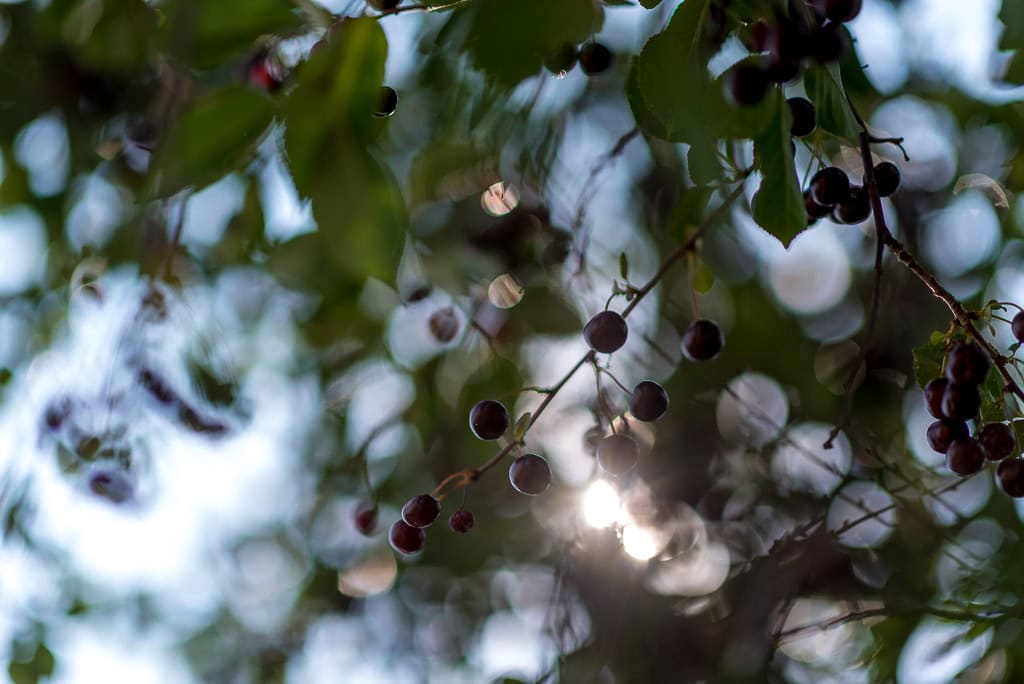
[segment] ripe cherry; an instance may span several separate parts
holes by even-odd
[[[823,217],[827,216],[831,213],[832,208],[818,204],[813,198],[809,190],[805,190],[803,194],[805,209],[809,222],[811,222]]]
[[[415,553],[420,550],[423,546],[425,538],[425,534],[423,530],[409,525],[400,519],[394,523],[390,529],[389,534],[389,540],[392,547],[397,551],[406,555]]]
[[[770,81],[768,72],[762,65],[745,60],[730,69],[725,78],[725,85],[727,94],[733,103],[740,106],[752,106],[761,102],[767,93]]]
[[[355,526],[359,532],[365,536],[371,536],[376,528],[378,517],[378,509],[376,505],[363,502],[357,506],[354,517]]]
[[[440,513],[441,509],[440,502],[434,497],[428,494],[422,494],[416,496],[411,499],[403,506],[402,513],[402,518],[405,523],[416,528],[420,528],[427,527],[435,521]]]
[[[495,440],[502,436],[508,428],[510,423],[510,417],[507,409],[500,402],[492,400],[482,400],[473,406],[469,415],[469,423],[471,430],[476,437],[482,440]]]
[[[943,394],[942,407],[942,413],[952,419],[968,420],[972,418],[980,411],[981,401],[980,391],[976,385],[949,384]]]
[[[800,97],[792,97],[787,100],[791,115],[792,120],[790,132],[792,136],[800,137],[808,135],[813,132],[816,127],[816,110],[813,104],[807,99]]]
[[[101,468],[90,473],[88,486],[92,492],[109,500],[114,503],[122,503],[128,500],[134,494],[134,487],[130,479],[122,470],[114,468]]]
[[[1011,331],[1017,341],[1024,344],[1024,310],[1016,314],[1012,320],[1011,325]]]
[[[374,117],[379,118],[386,118],[391,116],[395,113],[398,103],[398,95],[394,89],[388,86],[381,86],[375,106]]]
[[[642,381],[635,386],[630,396],[629,405],[630,412],[636,419],[646,422],[655,421],[664,415],[668,408],[669,397],[664,388],[658,383],[651,381]]]
[[[620,475],[632,469],[637,463],[639,455],[639,448],[635,440],[630,436],[620,433],[616,433],[604,437],[597,445],[597,459],[599,464],[604,471],[612,475]]]
[[[849,179],[846,173],[837,167],[827,167],[818,171],[812,178],[809,187],[812,199],[819,205],[831,207],[843,201],[848,197],[850,189]]]
[[[374,9],[383,12],[393,10],[399,5],[400,0],[367,0],[368,4]]]
[[[870,216],[871,210],[869,194],[866,189],[860,186],[851,186],[849,192],[847,199],[838,204],[835,211],[836,215],[840,222],[848,224],[854,224],[859,223],[865,220]]]
[[[475,521],[474,515],[469,511],[461,509],[453,512],[449,519],[449,526],[452,531],[459,533],[465,533],[469,531],[473,528]]]
[[[811,56],[820,63],[827,63],[837,61],[843,57],[849,47],[849,38],[840,23],[830,23],[815,31],[812,37],[810,45]]]
[[[946,376],[954,383],[970,385],[979,385],[983,383],[990,367],[990,363],[988,357],[980,347],[973,343],[959,343],[949,353],[947,357]]]
[[[999,463],[996,470],[996,475],[1000,488],[1007,494],[1012,497],[1019,498],[1024,497],[1024,459],[1018,458],[1009,458]]]
[[[813,0],[813,5],[829,19],[834,22],[840,23],[852,21],[860,12],[862,7],[862,0]]]
[[[605,71],[611,66],[614,59],[613,53],[603,44],[596,42],[590,42],[580,49],[578,58],[582,71],[588,75],[594,75]]]
[[[767,49],[769,33],[773,30],[768,24],[760,20],[746,26],[739,34],[740,39],[744,46],[752,53],[764,52]]]
[[[875,166],[873,172],[876,186],[881,197],[886,197],[894,194],[899,187],[901,180],[901,175],[899,169],[894,163],[886,161]]]
[[[509,469],[509,478],[512,485],[519,492],[529,495],[539,495],[549,487],[551,480],[551,474],[550,467],[545,459],[535,454],[524,454],[514,460]]]
[[[616,312],[606,310],[598,313],[590,319],[584,328],[583,335],[586,342],[592,350],[602,353],[613,353],[624,345],[628,337],[628,326],[622,316]]]
[[[966,422],[958,420],[941,419],[936,421],[929,425],[926,435],[929,444],[932,449],[939,453],[946,453],[952,441],[959,438],[969,437],[968,428]]]
[[[945,392],[950,383],[948,379],[943,377],[934,379],[927,384],[924,388],[924,397],[926,406],[930,414],[936,418],[942,419],[946,417],[942,410],[942,403]]]
[[[982,469],[985,459],[985,453],[978,441],[969,437],[961,437],[951,442],[946,453],[947,457],[947,467],[953,472],[962,476],[973,475]]]
[[[682,336],[681,347],[683,354],[692,361],[706,361],[715,358],[721,351],[724,346],[724,336],[719,326],[713,321],[706,319],[698,319],[691,323]]]
[[[1004,423],[987,423],[978,430],[976,438],[984,449],[988,460],[1000,461],[1011,455],[1015,447],[1015,438],[1012,428]]]

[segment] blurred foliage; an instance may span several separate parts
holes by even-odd
[[[288,667],[318,617],[359,614],[368,602],[339,591],[339,576],[354,554],[318,555],[306,548],[317,518],[361,497],[395,508],[454,472],[486,462],[495,450],[468,434],[465,415],[482,396],[507,402],[518,438],[560,377],[537,377],[551,359],[542,345],[577,340],[583,322],[604,305],[622,311],[665,257],[703,230],[692,251],[666,274],[630,334],[643,342],[623,353],[625,374],[658,376],[671,396],[672,414],[654,427],[657,440],[626,485],[645,484],[662,523],[670,510],[696,510],[731,559],[728,580],[705,595],[656,594],[648,582],[659,561],[637,562],[621,553],[619,529],[556,535],[557,511],[512,495],[500,467],[474,484],[466,499],[477,525],[467,538],[432,530],[423,556],[397,565],[395,651],[468,668],[474,638],[494,615],[512,609],[494,597],[500,574],[544,566],[557,583],[542,607],[554,613],[570,595],[584,608],[591,629],[577,644],[553,627],[559,649],[548,681],[827,681],[834,672],[816,670],[779,644],[788,609],[805,597],[855,610],[881,606],[858,634],[869,644],[848,661],[869,681],[894,681],[910,633],[930,614],[964,626],[963,644],[991,629],[1006,665],[987,681],[1020,681],[1024,667],[1018,584],[1024,557],[1015,505],[997,492],[977,510],[940,516],[939,494],[961,487],[912,454],[905,405],[908,387],[939,376],[949,344],[962,337],[944,307],[907,270],[887,261],[877,330],[865,341],[863,320],[872,295],[873,230],[850,227],[842,247],[854,256],[850,289],[831,311],[804,316],[782,302],[745,222],[770,244],[795,248],[808,225],[786,96],[803,93],[816,105],[818,131],[799,142],[800,158],[843,164],[857,176],[859,126],[849,103],[866,117],[903,98],[928,104],[960,139],[959,160],[987,152],[969,133],[993,130],[1005,138],[1006,157],[986,172],[1001,231],[1000,250],[949,281],[987,330],[1005,327],[1006,308],[985,302],[1002,259],[1014,269],[1021,228],[1015,194],[1024,190],[1024,111],[1019,102],[994,104],[915,75],[898,92],[883,96],[870,84],[855,48],[834,64],[809,64],[796,85],[776,89],[750,108],[734,106],[724,94],[729,73],[708,63],[753,60],[738,40],[756,19],[776,19],[800,10],[789,0],[460,0],[405,4],[383,14],[353,1],[338,15],[309,0],[55,0],[0,3],[0,215],[26,208],[45,225],[45,268],[31,287],[0,295],[0,309],[32,329],[0,369],[0,397],[17,404],[13,389],[62,330],[76,297],[103,297],[84,265],[133,269],[148,282],[178,293],[228,274],[261,272],[292,294],[301,338],[287,341],[295,378],[311,373],[323,395],[322,420],[295,442],[295,476],[316,493],[289,530],[262,530],[256,536],[302,562],[294,604],[271,633],[257,633],[225,605],[182,641],[195,676],[208,681],[289,681]],[[783,424],[763,443],[736,444],[718,432],[721,390],[744,373],[763,373],[782,387],[790,424],[843,422],[851,463],[838,484],[871,483],[899,498],[900,517],[887,542],[876,549],[846,547],[821,527],[803,537],[792,533],[842,499],[838,488],[823,497],[782,487],[772,459],[787,446]],[[376,365],[385,366],[416,390],[412,404],[378,407],[406,435],[379,479],[367,453],[377,434],[353,446],[360,427],[346,405]],[[912,159],[917,176],[886,204],[901,239],[916,253],[927,240],[926,224],[959,195],[953,180],[934,186],[938,166]],[[245,368],[226,370],[195,350],[183,354],[183,376],[205,405],[244,421]],[[61,667],[28,609],[9,650],[8,676],[17,684],[44,681]],[[227,177],[240,188],[217,238],[205,243],[180,234],[188,208]],[[690,301],[724,322],[727,350],[711,364],[682,364],[678,335],[698,315]],[[131,449],[105,433],[75,435],[54,460],[69,478],[104,460],[131,462]],[[1024,3],[1005,0],[1000,8],[1006,84],[1024,83]],[[75,234],[75,214],[92,179],[112,186],[110,234]],[[549,73],[552,58],[593,41],[608,42],[615,60],[604,74]],[[57,552],[35,546],[22,521],[31,517],[29,497],[0,482],[5,534],[49,562]],[[305,224],[270,231],[277,203],[269,188],[279,165]],[[993,372],[983,388],[982,418],[1009,421],[1021,415]],[[980,564],[959,533],[981,519],[1005,532]],[[99,609],[72,576],[62,588],[66,620],[83,620]],[[175,421],[198,435],[211,427],[185,400],[162,393]],[[32,147],[32,132],[42,121],[66,134],[66,170],[50,138]],[[487,290],[502,275],[522,289],[522,300],[499,308]],[[754,193],[708,226],[708,217],[748,176]],[[601,430],[607,428],[607,408],[594,396],[571,407]],[[853,343],[857,387],[847,414],[844,390],[851,360],[835,350]],[[144,597],[127,610],[140,622],[162,619]],[[396,113],[379,111],[385,84],[399,93]],[[243,311],[230,313],[246,325],[280,325]],[[625,412],[625,399],[603,378],[614,412]],[[59,401],[32,429],[63,420]],[[499,180],[516,189],[515,201],[488,191]],[[952,553],[971,571],[939,573]],[[421,356],[405,353],[422,337],[435,346]],[[430,641],[442,613],[452,634]],[[642,13],[628,32],[616,12]],[[450,309],[448,336],[431,315]],[[954,157],[952,178],[976,171]],[[239,287],[259,300],[259,286]]]

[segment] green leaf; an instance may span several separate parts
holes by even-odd
[[[442,199],[451,200],[461,199],[470,194],[481,191],[495,181],[499,180],[494,159],[471,144],[442,140],[427,146],[413,160],[409,174],[411,193],[411,205],[417,206],[425,202]]]
[[[285,149],[296,188],[304,196],[310,198],[323,247],[338,274],[358,283],[371,275],[387,282],[393,280],[403,247],[408,219],[404,198],[392,173],[367,148],[380,129],[381,121],[372,116],[383,77],[388,44],[378,22],[370,17],[344,21],[328,43],[296,75],[298,83],[286,101]]]
[[[701,222],[713,189],[709,187],[692,187],[685,190],[673,209],[669,219],[670,233],[676,241],[682,242],[688,239],[693,229]]]
[[[0,367],[0,386],[6,385],[12,378],[12,372],[9,368],[5,367]]]
[[[206,0],[180,0],[170,5],[165,41],[175,56],[188,64],[201,69],[208,69],[218,66],[228,59],[252,51],[261,36],[279,34],[293,30],[301,25],[302,19],[291,0],[217,0],[213,2]]]
[[[638,126],[648,134],[656,138],[667,139],[669,135],[667,130],[648,105],[640,90],[638,76],[638,68],[639,60],[634,58],[631,65],[626,84],[626,97]]]
[[[272,121],[274,110],[272,102],[265,96],[251,89],[240,86],[230,86],[198,100],[176,121],[157,153],[156,170],[159,196],[168,196],[188,186],[202,187],[244,164],[252,155],[261,136]]]
[[[628,275],[629,269],[627,256],[625,252],[620,253],[619,262],[620,274],[622,278],[628,282]]]
[[[778,92],[768,95],[777,102],[775,122],[754,142],[755,156],[762,180],[753,209],[753,217],[760,226],[777,238],[788,248],[793,238],[807,227],[806,212],[794,165],[790,129],[790,115],[785,100]]]
[[[1006,71],[1003,77],[1003,81],[1016,85],[1024,84],[1024,51],[1018,51],[1012,55]]]
[[[649,133],[675,142],[686,142],[705,132],[707,110],[703,105],[708,98],[710,80],[704,60],[698,54],[701,23],[706,0],[688,0],[677,8],[667,28],[647,41],[637,60],[637,86],[649,116],[657,122],[654,130],[648,129]],[[646,115],[643,119],[637,115],[638,124],[645,125]]]
[[[640,4],[646,9],[653,9],[657,7],[657,6],[661,4],[662,0],[640,0]]]
[[[466,47],[475,67],[485,72],[492,83],[509,89],[539,71],[545,58],[567,43],[578,45],[600,30],[603,20],[603,11],[600,5],[589,0],[475,0],[457,13],[467,12],[471,17],[471,23],[467,34]]]
[[[715,275],[713,271],[703,259],[696,258],[691,264],[691,284],[694,290],[701,294],[705,294],[713,287],[715,280]]]
[[[928,343],[913,349],[913,365],[916,382],[923,388],[929,382],[942,374],[942,366],[945,355],[945,335],[941,333],[933,333]]]
[[[523,438],[530,426],[532,418],[532,412],[524,412],[517,420],[513,428],[513,436],[514,440],[519,441]]]
[[[833,64],[826,67],[820,66],[810,66],[804,77],[805,87],[809,98],[815,106],[818,126],[824,130],[851,141],[857,141],[860,129],[841,91],[841,77],[838,67]]]
[[[999,11],[999,19],[1004,25],[1005,29],[1000,37],[999,48],[1003,50],[1015,50],[1024,49],[1024,4],[1016,0],[1004,0]]]

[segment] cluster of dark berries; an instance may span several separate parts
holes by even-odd
[[[544,65],[547,70],[556,75],[560,76],[570,71],[578,61],[583,72],[588,75],[595,75],[603,72],[610,68],[614,61],[614,55],[608,47],[596,41],[590,41],[579,48],[571,43],[566,43],[545,58]]]
[[[431,494],[421,494],[410,499],[402,509],[402,519],[394,523],[390,529],[389,540],[393,548],[403,554],[413,554],[421,549],[425,539],[424,529],[437,519],[441,511],[441,502]],[[547,490],[551,482],[551,468],[544,458],[536,454],[529,453],[518,456],[512,463],[508,470],[510,483],[518,492],[529,495],[538,495]],[[477,438],[489,441],[499,439],[510,427],[510,414],[502,403],[492,400],[482,400],[473,406],[469,415],[469,427]],[[449,517],[449,528],[458,533],[468,533],[474,525],[475,519],[471,511],[460,508]],[[357,511],[356,526],[363,530]]]
[[[839,167],[827,167],[820,170],[812,177],[808,189],[803,193],[808,223],[813,224],[820,218],[831,215],[832,220],[838,223],[855,224],[866,220],[871,214],[870,196],[867,187],[851,184],[848,175]],[[881,197],[891,196],[900,186],[901,176],[898,167],[891,162],[886,161],[874,166],[875,184]]]
[[[740,33],[741,42],[756,56],[743,60],[731,69],[726,79],[726,92],[734,103],[741,106],[753,106],[762,101],[772,83],[786,83],[799,77],[805,60],[827,63],[839,60],[849,48],[849,39],[843,24],[855,18],[860,13],[862,0],[793,0],[788,16],[779,16],[773,21],[758,21],[745,26]]]
[[[989,359],[982,349],[972,343],[959,343],[947,355],[945,377],[934,379],[925,386],[924,396],[927,409],[937,420],[927,428],[927,441],[934,451],[945,454],[947,467],[953,472],[962,476],[972,475],[983,469],[986,460],[998,461],[997,478],[1002,489],[1011,496],[1024,497],[1024,460],[1013,456],[1016,440],[1011,426],[1005,423],[993,422],[978,425],[972,437],[966,421],[976,418],[981,406],[980,386],[984,381],[990,369]]]

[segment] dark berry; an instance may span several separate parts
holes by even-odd
[[[948,469],[957,474],[963,476],[973,475],[982,469],[985,459],[985,453],[978,441],[969,437],[962,437],[951,441],[946,453],[947,457],[946,461]]]
[[[556,75],[561,75],[569,71],[575,66],[578,56],[578,52],[576,46],[567,42],[544,60],[544,65],[547,70]]]
[[[1015,447],[1015,438],[1012,428],[1004,423],[987,423],[978,430],[976,438],[984,449],[988,460],[1000,461],[1011,455]]]
[[[529,495],[536,495],[542,493],[549,487],[551,480],[551,473],[549,465],[545,459],[535,454],[525,454],[515,459],[509,469],[509,478],[512,485],[519,492]]]
[[[1009,496],[1017,498],[1024,497],[1024,459],[1018,458],[1009,458],[999,463],[997,467],[996,472],[997,479],[1000,487]]]
[[[812,0],[814,7],[830,20],[839,23],[851,21],[860,13],[862,6],[862,0]]]
[[[952,441],[956,439],[970,436],[966,422],[957,420],[942,419],[934,422],[928,427],[926,435],[929,444],[932,449],[939,453],[946,453]]]
[[[612,65],[613,59],[613,54],[607,47],[600,43],[596,42],[590,42],[582,47],[579,53],[578,58],[582,71],[588,75],[594,75],[605,71]]]
[[[806,214],[809,220],[815,220],[827,216],[831,213],[831,207],[821,205],[814,201],[810,191],[806,190],[803,194]]]
[[[459,331],[460,327],[460,320],[453,307],[446,307],[433,313],[430,317],[428,323],[431,334],[435,339],[443,344],[447,344],[453,340]]]
[[[840,222],[848,224],[854,224],[859,223],[867,219],[871,215],[871,210],[869,194],[866,189],[861,186],[851,186],[849,192],[847,199],[837,204],[835,213]]]
[[[727,93],[733,103],[740,106],[752,106],[761,102],[767,93],[770,81],[767,70],[761,65],[747,61],[732,67],[727,74],[725,80]]]
[[[765,48],[772,60],[783,62],[799,62],[808,55],[812,46],[809,28],[802,22],[780,19],[766,35]]]
[[[973,343],[960,343],[953,348],[947,356],[946,375],[952,383],[978,385],[984,382],[990,367],[990,363],[988,357],[980,347]]]
[[[812,199],[819,205],[831,207],[843,201],[848,197],[850,189],[849,179],[846,173],[837,167],[827,167],[818,171],[812,178],[809,187]]]
[[[70,398],[65,397],[53,402],[47,406],[44,415],[44,421],[48,429],[55,431],[59,429],[70,415],[72,408]]]
[[[459,533],[465,533],[469,531],[473,528],[475,521],[474,515],[469,511],[460,509],[454,512],[449,519],[449,526],[452,531]]]
[[[392,547],[397,551],[406,555],[415,553],[420,550],[423,546],[425,538],[424,530],[407,525],[404,521],[400,520],[394,523],[390,529],[389,534],[389,540]]]
[[[395,113],[398,103],[398,94],[394,89],[388,86],[381,86],[375,107],[374,116],[378,118],[386,118],[391,116]]]
[[[764,67],[767,78],[770,82],[782,84],[787,83],[796,79],[800,75],[802,64],[801,60],[797,58],[789,59],[779,57],[771,54],[765,61]]]
[[[669,397],[664,388],[658,383],[651,381],[642,381],[635,386],[630,397],[629,404],[630,413],[638,420],[646,422],[655,421],[664,415],[668,408]]]
[[[1021,311],[1014,316],[1011,323],[1011,327],[1012,333],[1017,341],[1024,344],[1024,311]]]
[[[368,504],[364,502],[359,505],[356,509],[354,519],[357,530],[365,536],[370,536],[375,530],[378,518],[378,509],[376,505]]]
[[[621,315],[616,312],[607,310],[598,313],[588,321],[584,328],[583,335],[588,346],[594,351],[604,353],[611,353],[616,351],[624,345],[628,336],[628,327]]]
[[[682,336],[681,347],[683,354],[692,361],[706,361],[715,358],[721,351],[724,346],[724,337],[720,328],[715,322],[705,319],[698,319],[691,323]]]
[[[508,428],[510,423],[510,415],[502,403],[492,400],[482,400],[473,406],[470,412],[469,419],[470,428],[476,437],[483,440],[495,440],[502,436]]]
[[[367,0],[368,4],[374,9],[381,12],[393,10],[399,5],[400,0]]]
[[[899,169],[894,163],[886,161],[875,166],[873,172],[876,186],[881,197],[886,197],[894,194],[899,187],[901,180],[901,175]]]
[[[980,411],[981,401],[980,391],[976,385],[949,384],[944,393],[942,403],[942,412],[951,419],[967,420],[972,418]]]
[[[417,528],[427,527],[435,521],[440,513],[441,509],[440,501],[428,493],[415,496],[411,499],[403,506],[402,513],[402,518],[404,522],[410,526]]]
[[[924,388],[924,397],[926,406],[930,414],[936,418],[942,419],[946,417],[942,410],[942,403],[945,392],[950,383],[947,378],[936,378],[928,383]]]
[[[787,100],[792,118],[791,129],[791,135],[799,137],[809,135],[816,127],[816,111],[814,105],[807,99],[800,97],[792,97]]]
[[[597,459],[599,464],[604,471],[612,475],[620,475],[630,470],[636,465],[639,455],[639,448],[633,437],[620,433],[605,436],[597,445]]]
[[[742,43],[748,50],[754,53],[763,52],[767,49],[769,33],[773,30],[763,21],[757,21],[747,26],[740,31],[739,36]]]
[[[89,487],[92,492],[109,500],[114,503],[123,503],[131,497],[134,491],[134,486],[124,472],[118,469],[109,469],[103,468],[91,473],[89,479]]]
[[[849,47],[849,39],[847,34],[840,24],[830,23],[815,31],[810,42],[810,54],[817,62],[826,63],[837,61],[843,57]]]

